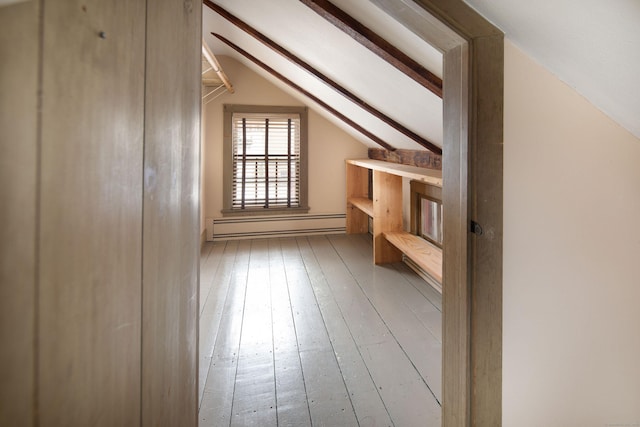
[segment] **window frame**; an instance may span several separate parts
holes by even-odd
[[[412,180],[410,182],[410,191],[411,195],[410,204],[410,215],[411,233],[420,237],[428,241],[438,247],[443,249],[444,237],[443,230],[441,229],[442,242],[438,242],[421,233],[421,200],[424,199],[440,204],[442,210],[443,203],[442,200],[442,189],[443,188],[420,181]],[[444,229],[444,223],[440,224]],[[443,221],[444,217],[441,218]]]
[[[271,215],[294,214],[307,213],[310,209],[308,205],[308,108],[303,106],[279,106],[257,105],[224,104],[223,109],[223,208],[221,212],[224,216]],[[300,118],[300,172],[299,193],[300,207],[284,207],[280,206],[272,208],[256,207],[240,209],[233,208],[232,192],[233,184],[233,126],[232,119],[234,113],[279,114],[298,114]]]

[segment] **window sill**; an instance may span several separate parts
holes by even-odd
[[[278,215],[292,215],[308,213],[310,209],[309,207],[298,207],[296,208],[273,208],[267,209],[263,208],[251,209],[225,209],[221,210],[223,217],[244,216],[255,216]]]

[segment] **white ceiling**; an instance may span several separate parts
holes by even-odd
[[[522,0],[464,0],[505,33],[506,37],[632,133],[640,138],[640,0],[541,0],[534,2]],[[371,105],[437,145],[442,146],[442,103],[440,99],[369,51],[300,2],[288,0],[213,0],[218,4],[333,79]],[[419,145],[346,99],[317,79],[260,43],[204,5],[203,32],[205,39],[216,55],[230,55],[319,112],[368,146],[375,147],[375,143],[261,69],[210,35],[213,31],[221,34],[253,55],[396,148],[421,149]],[[333,0],[333,3],[389,41],[438,76],[442,75],[442,55],[368,0]]]
[[[340,84],[377,109],[438,146],[442,146],[442,100],[367,49],[300,2],[288,0],[257,1],[253,0],[217,0],[213,2],[244,21]],[[319,80],[233,25],[205,6],[203,10],[203,31],[206,41],[216,55],[228,55],[233,57],[310,106],[367,145],[377,147],[375,143],[261,69],[209,34],[217,32],[362,126],[396,148],[423,149],[420,145],[354,104]],[[366,0],[334,0],[335,4],[388,40],[437,75],[442,75],[442,58],[441,54]],[[233,76],[229,76],[234,86]]]
[[[536,1],[522,0],[463,0],[503,31],[507,38],[600,109],[640,139],[640,0],[540,0]]]

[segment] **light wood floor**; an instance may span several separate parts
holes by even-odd
[[[200,391],[200,426],[440,426],[441,372],[441,297],[402,263],[385,266],[373,266],[371,240],[365,235],[336,235],[313,237],[207,243],[201,252]]]

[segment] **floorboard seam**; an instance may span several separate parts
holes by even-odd
[[[361,290],[369,302],[374,311],[375,311],[389,332],[409,361],[411,365],[415,370],[420,378],[434,398],[439,406],[441,407],[441,402],[436,396],[430,385],[422,375],[413,361],[397,338],[376,306],[371,300],[368,294],[363,287],[359,279],[353,275],[353,273],[348,264],[334,245],[330,238],[328,239],[330,244],[334,249],[334,250],[343,262],[343,263],[349,271],[355,282]]]

